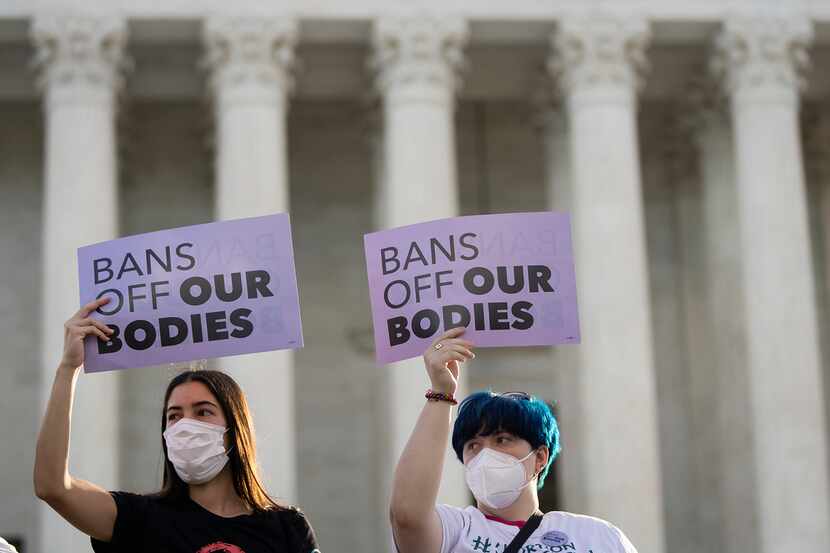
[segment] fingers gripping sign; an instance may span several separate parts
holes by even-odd
[[[453,395],[457,391],[460,369],[460,364],[475,357],[472,350],[473,343],[460,337],[466,330],[462,327],[457,327],[447,331],[434,340],[431,345],[424,353],[424,361],[430,380],[432,390]]]
[[[93,335],[105,342],[109,341],[109,337],[114,332],[108,326],[90,316],[93,312],[110,301],[110,297],[102,297],[83,306],[64,324],[64,350],[61,365],[73,369],[80,367],[84,362],[84,341],[87,336]]]

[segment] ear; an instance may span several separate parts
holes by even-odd
[[[535,471],[537,475],[540,473],[547,464],[549,457],[549,450],[547,446],[540,446],[536,451],[535,467]]]

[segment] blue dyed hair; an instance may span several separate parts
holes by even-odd
[[[466,442],[478,436],[488,436],[498,432],[507,432],[527,441],[534,450],[542,446],[547,446],[550,458],[538,475],[537,489],[541,489],[551,464],[560,451],[559,432],[557,423],[550,408],[544,401],[532,396],[526,398],[502,395],[491,391],[481,391],[470,395],[461,403],[454,425],[452,439],[452,446],[459,460],[463,463],[463,447]]]

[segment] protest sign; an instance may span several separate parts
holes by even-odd
[[[111,300],[92,314],[115,331],[108,342],[90,338],[85,341],[85,372],[94,372],[281,349],[302,347],[303,341],[289,217],[286,213],[191,226],[132,236],[79,248],[78,261],[81,305],[105,296]]]
[[[561,213],[539,212],[460,217],[407,226],[365,235],[364,242],[374,327],[376,358],[379,363],[388,363],[420,355],[436,336],[453,327],[467,326],[465,337],[479,346],[520,346],[576,343],[580,341],[569,215]]]

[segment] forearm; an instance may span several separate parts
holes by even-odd
[[[68,471],[68,459],[71,413],[77,370],[63,368],[59,368],[56,373],[50,397],[37,441],[34,470],[34,482],[35,492],[38,497],[45,499],[69,488],[71,481]]]
[[[412,434],[403,451],[395,472],[390,508],[393,521],[402,524],[416,524],[430,516],[433,512],[438,495],[449,436],[451,419],[451,404],[441,401],[428,401],[422,410]]]

